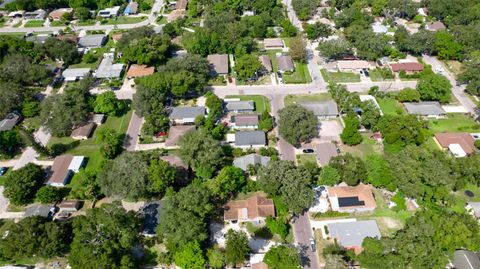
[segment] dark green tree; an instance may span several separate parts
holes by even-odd
[[[345,182],[350,186],[354,186],[361,182],[365,182],[367,178],[367,171],[364,162],[359,158],[354,156],[349,153],[337,156],[332,158],[329,165],[337,170],[340,176],[341,181]]]
[[[285,140],[291,144],[297,146],[301,144],[299,143],[305,142],[313,138],[317,135],[317,119],[312,112],[298,105],[293,105],[285,107],[278,112],[279,116],[279,133]]]
[[[291,246],[285,245],[282,245],[270,248],[266,254],[263,261],[269,266],[267,267],[273,269],[290,268],[294,269],[297,268],[301,268],[300,263],[300,256],[297,249]]]
[[[249,242],[248,238],[245,232],[239,231],[229,230],[226,235],[226,242],[225,253],[226,261],[230,264],[234,266],[237,264],[243,263],[250,251]]]
[[[11,203],[15,205],[24,205],[30,203],[33,199],[37,191],[41,186],[44,180],[45,173],[41,167],[32,163],[30,163],[25,166],[17,170],[12,171],[7,177],[5,184],[5,192],[4,190],[5,197],[9,198]]]

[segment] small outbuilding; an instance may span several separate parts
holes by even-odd
[[[71,136],[73,139],[80,140],[84,140],[88,139],[91,135],[95,127],[95,123],[91,122],[87,123],[85,123],[79,126],[72,131]]]

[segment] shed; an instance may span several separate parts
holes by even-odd
[[[262,131],[239,131],[235,133],[235,146],[242,148],[251,148],[262,147],[266,145],[266,136],[264,132]]]
[[[293,61],[291,57],[287,55],[282,55],[277,57],[277,61],[278,71],[283,72],[288,72],[293,71],[295,70],[295,66]]]
[[[93,131],[95,127],[95,124],[92,122],[88,123],[85,123],[79,126],[71,132],[71,137],[78,140],[85,140],[89,138]]]

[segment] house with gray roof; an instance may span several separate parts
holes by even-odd
[[[207,56],[207,59],[210,64],[212,73],[215,75],[224,75],[228,74],[229,68],[229,59],[228,54],[213,54]]]
[[[468,202],[466,208],[474,217],[480,221],[480,202]]]
[[[286,55],[282,55],[277,57],[277,61],[278,71],[283,73],[284,72],[290,72],[295,70],[295,66],[291,56]]]
[[[257,165],[264,166],[268,165],[269,162],[271,158],[269,157],[264,156],[256,154],[250,154],[241,157],[235,158],[233,162],[233,165],[243,170],[243,171],[247,171],[249,165],[255,166]]]
[[[113,53],[105,53],[102,60],[99,66],[94,75],[97,78],[111,79],[120,78],[122,74],[124,68],[124,64],[114,64],[114,57]]]
[[[255,105],[254,101],[227,101],[226,106],[227,111],[229,112],[242,113],[249,112],[253,112],[255,109]]]
[[[445,111],[442,107],[439,102],[433,101],[429,101],[427,102],[407,102],[402,104],[404,105],[409,115],[410,114],[411,114],[424,117],[433,118],[443,118],[447,115]]]
[[[323,101],[303,102],[299,103],[299,105],[310,111],[314,113],[314,115],[320,119],[330,119],[338,117],[339,113],[337,105],[335,101],[331,100],[326,100],[328,101]]]
[[[449,267],[446,268],[463,269],[475,269],[480,268],[480,253],[475,253],[471,251],[465,250],[456,250],[454,253],[453,261],[451,261]]]
[[[169,117],[173,124],[192,124],[195,122],[195,118],[198,116],[204,116],[205,114],[205,107],[201,106],[197,106],[199,107],[174,107],[172,111],[169,116]]]
[[[89,73],[90,75],[91,69],[89,68],[66,68],[62,73],[62,77],[63,77],[65,81],[69,82],[72,81],[76,81],[82,79],[88,75]]]
[[[264,147],[266,144],[266,136],[265,132],[261,131],[239,131],[235,133],[235,146],[241,148],[257,148]]]
[[[259,120],[259,116],[260,115],[251,113],[253,114],[248,113],[250,114],[240,114],[232,115],[230,119],[231,125],[232,128],[237,129],[257,129],[258,127]]]
[[[316,157],[318,162],[322,167],[328,165],[331,159],[332,158],[338,156],[337,146],[335,144],[328,142],[324,142],[326,143],[320,143],[316,145]]]
[[[361,250],[363,240],[367,237],[377,238],[380,239],[381,235],[379,229],[375,220],[363,220],[361,221],[343,222],[327,224],[328,231],[329,237],[336,239],[339,244],[346,249]]]
[[[107,40],[107,36],[103,34],[94,34],[92,35],[86,35],[82,37],[79,38],[78,42],[78,46],[81,48],[99,48],[103,46],[106,42]]]
[[[15,113],[12,112],[12,113],[7,114],[5,118],[4,119],[0,121],[0,131],[8,131],[13,129],[18,123],[21,119],[21,117],[19,114]]]
[[[53,206],[47,205],[34,204],[26,207],[24,217],[41,216],[41,217],[50,218],[54,215],[53,211],[54,210]]]

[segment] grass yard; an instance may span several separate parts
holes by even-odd
[[[325,259],[323,255],[323,252],[324,248],[330,244],[333,244],[333,241],[324,239],[322,236],[322,233],[320,229],[316,229],[314,232],[315,241],[316,251],[319,259],[319,263],[321,264],[325,264]]]
[[[365,159],[367,155],[376,154],[383,154],[383,152],[382,145],[378,144],[373,140],[369,138],[369,134],[362,133],[363,140],[361,144],[354,146],[340,145],[340,149],[342,152],[346,152],[350,153],[355,156]]]
[[[399,115],[405,112],[401,104],[397,100],[389,98],[377,98],[377,101],[384,115]]]
[[[277,57],[277,53],[280,53],[281,55],[282,51],[280,50],[267,50],[266,53],[269,56],[272,63],[272,67],[273,71],[271,72],[277,72],[278,68],[278,65],[276,57]]]
[[[382,74],[378,69],[373,69],[375,70],[369,70],[369,74],[370,78],[373,82],[388,81],[392,81],[395,79],[388,79],[383,77]]]
[[[90,20],[77,21],[77,26],[89,26],[94,25],[98,22],[96,20],[92,19]],[[59,20],[58,22],[60,22]]]
[[[300,167],[300,165],[304,165],[308,163],[312,163],[317,164],[316,154],[314,153],[310,154],[304,154],[296,155],[297,163]]]
[[[32,27],[42,27],[44,23],[44,20],[30,20],[23,26],[27,28]]]
[[[355,73],[347,72],[329,72],[324,69],[320,69],[321,73],[325,81],[330,82],[339,83],[356,82],[360,82],[360,75]]]
[[[320,93],[320,94],[302,95],[287,95],[284,100],[285,106],[292,105],[301,102],[323,101],[331,100],[332,99],[329,93]]]
[[[429,126],[430,130],[434,133],[445,132],[480,132],[480,124],[475,122],[472,118],[463,114],[457,113],[455,114],[448,114],[448,119],[429,120]]]
[[[210,78],[207,83],[212,86],[226,86],[227,83],[224,77],[225,76],[215,76],[217,77]]]
[[[453,60],[449,60],[451,61],[445,61],[443,62],[445,67],[452,73],[456,76],[457,76],[464,72],[466,68],[465,67],[461,62]]]
[[[307,65],[304,63],[298,63],[298,62],[294,64],[296,66],[295,70],[292,74],[288,74],[284,73],[283,75],[283,79],[284,83],[289,84],[302,84],[309,83],[312,81],[309,73]]]
[[[101,24],[113,25],[118,24],[135,24],[143,21],[147,19],[147,17],[146,16],[136,17],[125,16],[121,16],[119,17],[101,21]]]
[[[267,97],[260,95],[243,95],[239,96],[231,95],[232,96],[227,96],[224,98],[238,98],[242,101],[250,101],[250,100],[255,102],[255,111],[259,113],[266,111],[270,112],[271,111],[271,107],[270,102]]]

